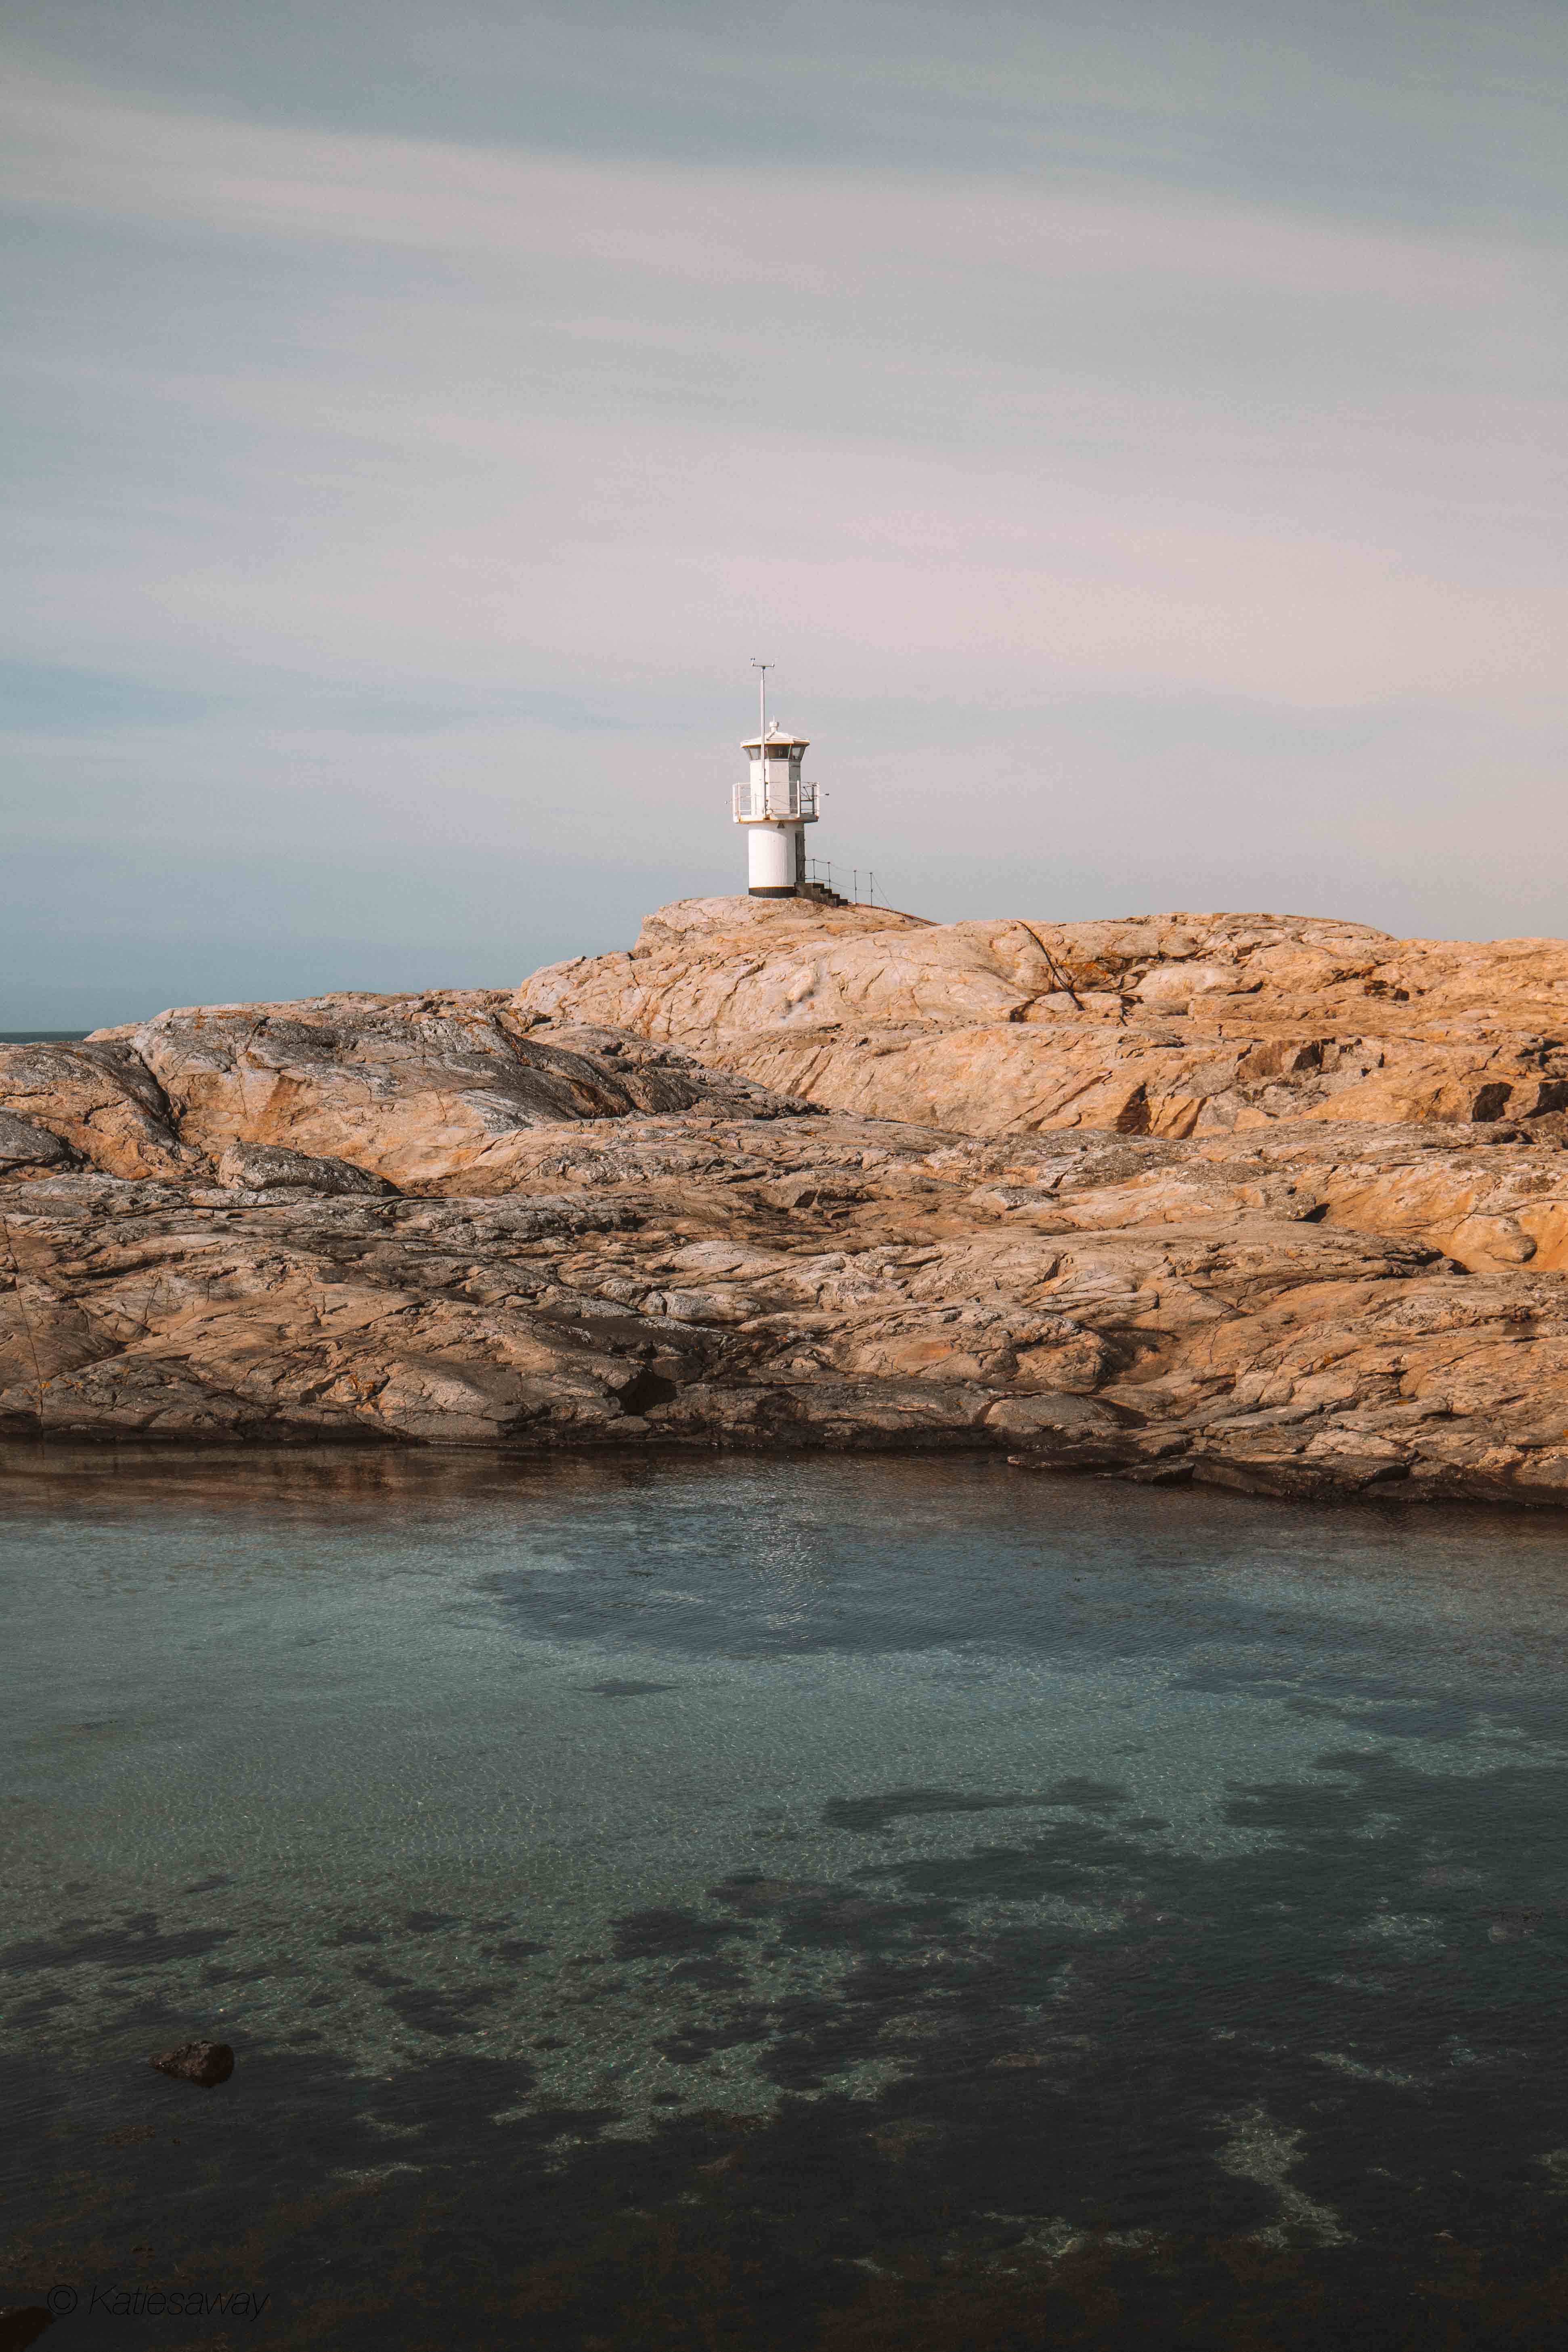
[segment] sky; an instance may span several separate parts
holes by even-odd
[[[8,561],[0,569],[0,1029],[88,1027],[185,1003],[440,985],[511,987],[543,961],[630,943],[645,908],[745,884],[730,800],[760,657],[826,798],[808,848],[892,904],[941,919],[1237,908],[1329,914],[1433,937],[1568,931],[1568,677],[1564,671],[1568,20],[1553,0],[5,0],[0,8],[0,237]]]

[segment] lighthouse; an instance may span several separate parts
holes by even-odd
[[[749,895],[764,898],[805,896],[805,870],[803,827],[818,820],[818,787],[802,781],[802,763],[809,742],[768,721],[766,709],[765,665],[758,663],[762,674],[758,735],[741,745],[749,759],[749,778],[733,788],[733,820],[744,829],[747,840]]]

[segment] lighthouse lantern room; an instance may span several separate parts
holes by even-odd
[[[818,787],[802,781],[802,765],[808,742],[767,721],[765,700],[765,666],[756,665],[763,671],[759,734],[742,744],[749,758],[749,777],[733,789],[733,819],[744,829],[747,840],[749,895],[768,898],[801,896],[806,879],[803,827],[818,820]]]

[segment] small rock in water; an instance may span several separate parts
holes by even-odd
[[[229,2044],[200,2041],[151,2057],[150,2064],[174,2078],[187,2081],[205,2088],[214,2087],[228,2080],[234,2070],[234,2053]]]
[[[53,2315],[45,2305],[34,2306],[7,2306],[0,2309],[0,2352],[23,2352],[23,2348],[31,2345],[53,2324]]]

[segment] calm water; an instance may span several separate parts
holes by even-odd
[[[92,2285],[268,2293],[260,2321],[213,2323],[223,2340],[344,2346],[733,2347],[1548,2343],[1564,2327],[1568,2204],[1568,1725],[1562,1696],[1568,1535],[1555,1521],[1322,1515],[948,1465],[735,1463],[519,1472],[370,1456],[138,1466],[13,1451],[0,1484],[6,1912],[0,1978],[6,2301],[73,2284],[82,2305],[50,2343],[162,2341],[207,2324],[89,2312]],[[199,2033],[235,2044],[234,2081],[207,2095],[152,2074],[146,2053]]]

